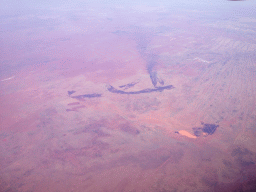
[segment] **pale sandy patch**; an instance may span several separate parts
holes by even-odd
[[[180,130],[179,133],[180,134],[187,137],[192,138],[197,138],[197,137],[188,132],[184,130]]]

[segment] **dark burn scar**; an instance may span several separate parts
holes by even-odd
[[[120,90],[117,89],[110,85],[109,84],[107,88],[108,90],[108,91],[112,93],[123,94],[139,94],[144,93],[157,92],[161,92],[166,89],[169,90],[169,89],[173,89],[175,87],[171,85],[161,87],[157,87],[153,89],[145,89],[138,91],[132,91],[128,92]]]
[[[216,130],[219,126],[220,125],[210,124],[205,124],[202,122],[203,127],[196,127],[192,128],[195,136],[199,137],[199,135],[200,137],[202,133],[207,133],[208,135],[212,135]]]
[[[211,135],[216,131],[217,127],[220,127],[218,125],[212,124],[204,124],[202,130],[204,133],[209,133],[207,134]]]
[[[101,94],[94,93],[92,94],[86,94],[82,95],[72,96],[72,98],[77,99],[90,98],[100,97],[103,95]]]
[[[76,92],[76,91],[71,90],[73,91],[68,91],[68,94],[69,96]]]
[[[124,85],[119,86],[119,88],[123,88],[125,90],[132,87],[138,83],[139,82],[135,82],[131,83]]]

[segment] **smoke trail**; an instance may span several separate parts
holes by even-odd
[[[150,42],[152,38],[152,35],[138,34],[136,34],[135,39],[135,40],[137,43],[137,47],[138,51],[141,55],[146,61],[147,65],[146,67],[148,72],[150,76],[151,81],[154,87],[158,87],[157,86],[158,81],[161,85],[164,85],[164,81],[158,78],[156,69],[155,68],[156,64],[157,66],[157,62],[158,56],[152,53],[147,50],[148,45]]]
[[[155,60],[156,56],[154,55],[150,55],[152,56],[148,56],[149,60],[147,63],[147,70],[150,76],[153,86],[156,87],[157,83],[157,71],[154,70],[154,66],[157,64]]]

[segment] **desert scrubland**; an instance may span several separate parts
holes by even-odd
[[[234,15],[216,10],[176,9],[169,9],[163,6],[111,6],[93,7],[84,9],[31,11],[26,14],[10,14],[2,17],[1,46],[0,101],[0,187],[1,191],[110,191],[160,191],[182,192],[187,191],[249,191],[255,189],[256,159],[256,109],[256,18],[250,15]],[[207,126],[213,128],[209,134]]]

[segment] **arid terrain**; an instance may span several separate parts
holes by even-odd
[[[63,10],[59,9],[39,10],[30,10],[25,13],[1,14],[0,88],[0,191],[9,192],[23,191],[50,192],[129,192],[173,192],[252,191],[256,189],[256,35],[256,15],[250,14],[255,7],[248,6],[246,14],[240,14],[239,10],[245,10],[245,7],[231,8],[227,11],[215,9],[173,8],[162,6],[136,4],[131,6],[123,5],[114,5],[110,7],[97,5],[79,9]],[[226,1],[227,4],[242,2]]]

